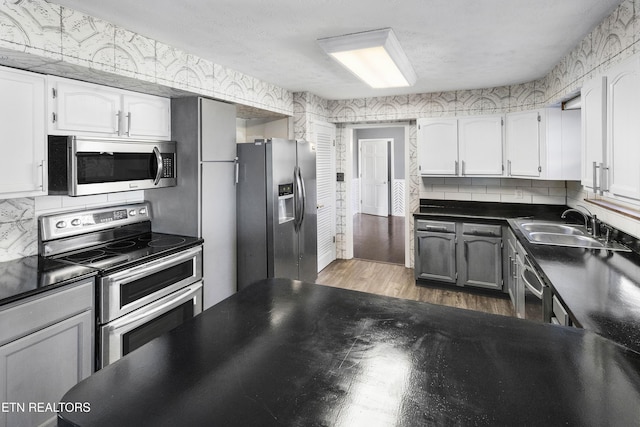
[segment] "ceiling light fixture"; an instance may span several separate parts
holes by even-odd
[[[381,88],[404,87],[412,86],[416,80],[416,75],[410,63],[391,28],[376,30],[334,37],[324,38],[317,40],[320,46],[332,57],[373,88]]]

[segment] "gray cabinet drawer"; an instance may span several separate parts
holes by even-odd
[[[437,232],[450,233],[455,233],[456,229],[456,223],[454,222],[437,221],[431,220],[417,220],[416,225],[416,230],[423,231]]]
[[[500,237],[502,234],[502,228],[500,225],[488,224],[463,223],[462,227],[463,227],[462,233],[466,235],[473,235],[491,237]]]
[[[87,310],[94,307],[94,280],[91,278],[50,292],[34,296],[11,304],[0,311],[0,345],[2,345]]]

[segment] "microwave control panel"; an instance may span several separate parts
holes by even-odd
[[[163,153],[162,155],[163,171],[162,178],[173,178],[175,177],[174,170],[174,154],[167,154]]]

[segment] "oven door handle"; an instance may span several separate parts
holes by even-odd
[[[128,282],[133,281],[142,276],[148,275],[167,268],[177,264],[191,259],[202,251],[201,245],[193,248],[179,252],[178,254],[170,255],[156,260],[150,261],[148,263],[119,272],[106,275],[103,280],[105,279],[111,282],[119,281],[124,278]]]
[[[522,278],[525,285],[530,291],[540,299],[544,298],[543,297],[543,290],[539,290],[528,281],[525,276],[525,272],[528,271],[532,273],[537,279],[541,284],[544,289],[542,281],[535,270],[531,267],[525,263],[523,266],[524,268],[521,274],[521,278]]]
[[[157,146],[154,146],[153,151],[154,154],[156,158],[157,168],[157,173],[154,181],[154,185],[157,185],[162,177],[164,172],[163,169],[163,161],[162,156]]]
[[[202,287],[200,283],[195,284],[166,297],[169,300],[156,306],[150,304],[135,311],[136,315],[134,316],[123,316],[123,318],[110,322],[107,326],[112,331],[116,331],[137,323],[142,320],[153,317],[157,314],[162,314],[171,310],[179,306],[185,302],[193,298],[199,292]]]

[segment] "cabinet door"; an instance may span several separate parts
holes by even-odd
[[[415,238],[416,251],[415,268],[415,279],[433,280],[450,283],[456,283],[456,235],[452,233],[438,233],[417,231]]]
[[[459,251],[458,271],[460,276],[460,284],[463,286],[469,286],[496,289],[502,289],[502,257],[501,238],[493,238],[478,236],[471,236],[463,235],[461,241],[463,247]]]
[[[540,177],[540,124],[541,117],[538,110],[506,114],[506,144],[507,166],[507,175],[515,177]]]
[[[640,58],[634,57],[630,60],[620,64],[608,72],[607,103],[607,128],[608,162],[610,183],[607,187],[612,194],[635,199],[640,199],[640,95]]]
[[[594,169],[594,162],[598,166],[605,161],[606,99],[606,77],[596,77],[585,84],[581,91],[581,100],[582,150],[581,173],[581,182],[583,186],[594,189],[594,185],[601,185],[600,178],[600,169]],[[592,181],[596,175],[596,182]]]
[[[107,136],[118,136],[122,133],[120,125],[121,112],[121,91],[97,85],[72,80],[49,77],[50,101],[49,133],[61,135],[70,134],[98,135]]]
[[[46,194],[46,185],[45,148],[46,144],[45,121],[45,79],[41,75],[3,68],[0,68],[0,140],[6,152],[0,157],[0,199],[16,197],[36,196]]]
[[[237,156],[236,141],[236,109],[235,105],[225,103],[202,98],[204,99],[200,99],[201,119],[201,155],[202,161],[228,161],[233,160]]]
[[[458,175],[458,140],[457,119],[420,119],[417,121],[418,129],[417,139],[418,151],[418,165],[420,175]]]
[[[122,118],[125,122],[121,126],[126,136],[137,138],[150,138],[162,140],[167,140],[171,139],[170,123],[170,99],[161,97],[141,94],[126,93],[123,97],[123,114]]]
[[[86,311],[0,347],[0,401],[24,404],[27,410],[23,411],[0,412],[0,426],[32,426],[46,424],[55,425],[56,412],[46,412],[28,411],[29,403],[43,402],[53,404],[57,403],[70,388],[92,373],[93,347],[92,336],[93,332],[92,311]]]
[[[458,139],[460,159],[460,174],[464,175],[502,176],[503,171],[503,133],[502,128],[503,120],[502,116],[479,116],[475,117],[471,116],[458,119]]]

